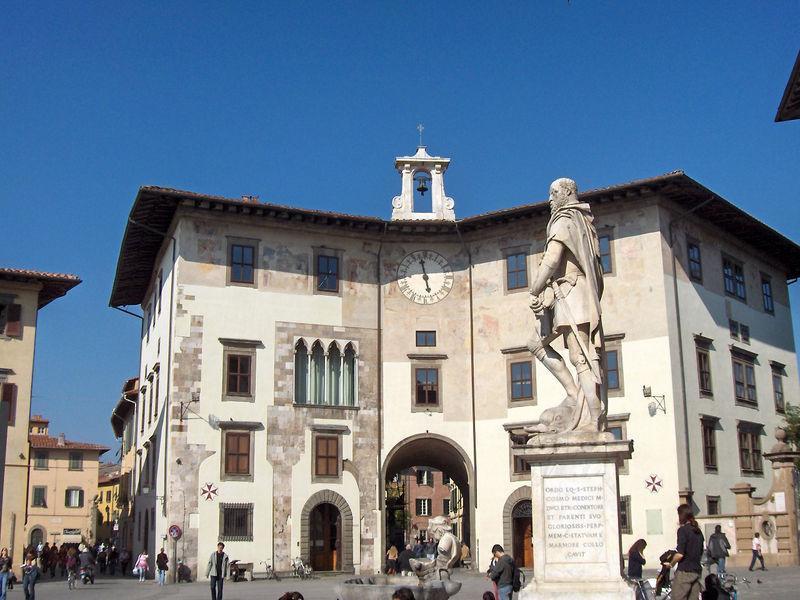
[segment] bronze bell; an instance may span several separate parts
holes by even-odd
[[[419,186],[415,189],[421,194],[419,195],[424,196],[425,192],[429,190],[429,188],[427,184],[430,180],[428,176],[425,173],[417,175],[415,178]]]

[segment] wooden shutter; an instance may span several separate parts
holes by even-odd
[[[21,320],[21,305],[17,304],[10,304],[7,309],[7,316],[5,328],[5,335],[11,337],[20,337],[22,333]]]
[[[17,385],[13,383],[4,383],[2,386],[1,398],[3,402],[8,403],[8,425],[15,425],[16,400],[17,396]]]

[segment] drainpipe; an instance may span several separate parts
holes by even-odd
[[[378,443],[377,462],[376,466],[379,487],[378,492],[378,516],[381,520],[381,534],[382,547],[386,545],[385,516],[385,482],[382,476],[382,467],[381,462],[383,438],[382,432],[383,424],[383,415],[382,411],[383,397],[382,389],[383,381],[382,338],[382,298],[381,265],[383,243],[388,229],[388,222],[384,222],[384,227],[379,242],[376,261],[377,293],[377,389],[378,428],[377,435]],[[374,558],[382,562],[382,549],[377,550]]]
[[[714,196],[710,195],[707,199],[671,220],[668,227],[669,235],[669,243],[672,262],[673,292],[676,311],[676,323],[678,331],[679,360],[680,368],[682,399],[682,410],[684,421],[685,451],[685,457],[687,468],[687,487],[689,491],[693,491],[688,410],[688,398],[685,369],[685,361],[683,344],[681,315],[677,277],[677,257],[673,247],[676,241],[675,224],[684,219],[713,200]]]

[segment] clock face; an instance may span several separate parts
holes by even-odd
[[[409,254],[403,259],[398,267],[397,278],[400,289],[406,297],[419,304],[433,304],[442,300],[448,295],[453,286],[454,277],[451,267],[445,258],[437,252],[426,250],[419,250]]]

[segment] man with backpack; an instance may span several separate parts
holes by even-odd
[[[512,557],[505,553],[503,547],[496,543],[492,548],[492,554],[495,560],[488,574],[489,578],[497,584],[499,600],[511,600],[513,592],[519,591],[521,587],[521,582],[520,573],[516,566]]]
[[[716,524],[714,533],[710,536],[707,544],[708,554],[712,562],[716,563],[717,567],[717,575],[720,577],[726,573],[726,559],[729,555],[729,550],[731,546],[725,534],[721,530],[721,526]]]

